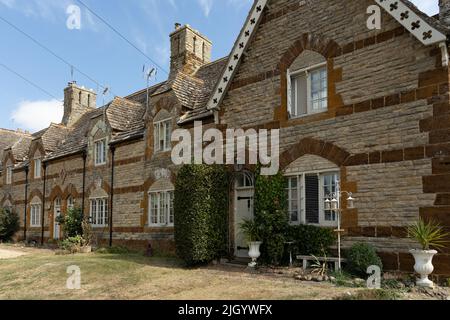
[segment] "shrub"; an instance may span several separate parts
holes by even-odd
[[[184,260],[187,265],[193,265],[207,263],[226,254],[227,249],[228,207],[228,176],[224,166],[192,165],[186,165],[181,168],[178,174],[175,189],[174,209],[175,217],[175,239],[177,255]]]
[[[367,269],[369,266],[376,265],[382,269],[383,267],[380,257],[378,256],[374,247],[368,244],[364,243],[357,243],[348,251],[347,256],[348,263],[347,265],[348,271],[352,274],[363,278],[367,276]]]
[[[288,230],[287,237],[288,240],[296,243],[293,246],[295,254],[304,255],[309,255],[320,256],[329,254],[329,249],[336,241],[336,236],[335,232],[331,229],[308,225],[301,225],[297,226],[290,226]]]
[[[19,231],[20,225],[20,219],[18,215],[14,212],[11,211],[7,209],[0,209],[0,241],[7,242],[5,241],[10,241],[15,234]]]
[[[285,238],[286,232],[288,228],[287,201],[285,187],[285,179],[280,171],[277,175],[271,176],[261,176],[258,168],[255,183],[255,223],[259,225],[261,240],[263,242],[261,246],[261,256],[260,261],[269,264],[279,264],[282,260],[284,252],[286,239]]]
[[[412,238],[419,242],[423,250],[430,250],[430,248],[443,249],[448,242],[450,234],[445,232],[443,228],[438,224],[432,221],[427,223],[421,219],[416,223],[408,228],[408,237]]]
[[[67,214],[64,216],[60,216],[59,220],[58,222],[63,225],[63,229],[64,231],[65,237],[71,238],[83,235],[83,221],[84,219],[82,211],[80,208],[73,208],[68,210]]]
[[[66,239],[60,242],[60,248],[63,250],[70,251],[68,252],[75,253],[80,252],[82,247],[86,245],[86,243],[82,236],[78,235],[74,237],[69,237]]]

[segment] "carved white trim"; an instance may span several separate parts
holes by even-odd
[[[264,10],[269,0],[257,0],[254,5],[250,14],[232,50],[225,69],[214,90],[214,93],[208,102],[207,106],[208,110],[217,109],[222,101],[225,94],[229,87],[238,68],[238,65],[242,58],[242,56],[247,48],[255,30],[256,30],[260,22]]]
[[[402,1],[398,0],[374,0],[380,6],[397,21],[404,27],[421,42],[425,45],[430,45],[445,41],[448,38],[444,34],[433,27],[422,18],[420,17],[406,5]]]

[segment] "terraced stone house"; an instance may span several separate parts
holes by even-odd
[[[256,0],[229,56],[211,62],[212,43],[201,33],[188,26],[177,25],[171,36],[171,58],[170,75],[166,81],[123,98],[117,97],[104,107],[96,108],[96,93],[71,82],[65,90],[63,121],[35,134],[1,131],[2,163],[0,206],[12,208],[22,216],[20,238],[45,242],[61,237],[61,229],[54,219],[73,206],[80,206],[91,220],[99,241],[145,247],[150,243],[163,249],[173,249],[174,216],[173,211],[173,193],[178,167],[171,162],[171,132],[177,128],[192,128],[194,121],[201,121],[205,127],[255,129],[280,129],[281,167],[287,179],[286,190],[289,195],[289,215],[291,224],[310,224],[328,227],[336,227],[336,216],[324,208],[324,196],[340,183],[342,189],[354,193],[356,209],[345,209],[342,216],[346,246],[358,241],[371,242],[378,250],[386,269],[412,271],[413,259],[408,252],[413,244],[406,236],[405,228],[422,217],[435,220],[450,229],[450,121],[448,36],[450,32],[450,0],[440,0],[441,13],[430,18],[406,0],[315,0]],[[252,215],[253,180],[245,170],[236,167],[236,181],[230,196],[229,251],[236,256],[246,256],[245,245],[239,231],[239,221]],[[436,275],[450,275],[450,252],[449,247],[435,259]],[[370,23],[380,12],[380,29]]]

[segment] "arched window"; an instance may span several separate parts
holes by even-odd
[[[149,210],[148,215],[149,226],[156,227],[170,227],[174,225],[174,208],[173,204],[174,198],[174,186],[169,180],[165,179],[161,179],[151,186],[148,192],[148,206]]]
[[[171,150],[171,141],[172,125],[172,121],[171,116],[169,112],[163,109],[156,116],[153,121],[154,127],[154,146],[155,152],[166,152]]]
[[[69,210],[73,209],[75,205],[74,198],[71,196],[70,195],[67,199],[67,209]]]
[[[95,227],[106,227],[108,224],[108,202],[109,196],[102,188],[94,190],[91,194],[90,199],[90,220],[91,224]]]
[[[320,54],[306,49],[293,63],[288,70],[287,74],[288,86],[288,111],[291,119],[313,114],[324,112],[328,110],[328,85],[327,62],[325,58]]]
[[[42,215],[42,204],[41,200],[37,197],[34,197],[31,202],[30,205],[30,226],[33,227],[40,227],[42,223],[41,219]]]
[[[292,163],[285,169],[286,183],[286,189],[288,201],[289,219],[292,224],[311,224],[329,227],[333,227],[337,225],[337,218],[335,212],[325,210],[324,202],[329,196],[336,191],[340,178],[340,170],[335,164],[323,158],[313,155],[305,155]]]

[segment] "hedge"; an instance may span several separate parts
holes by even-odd
[[[0,208],[0,241],[6,242],[11,240],[14,235],[19,231],[20,225],[20,220],[19,216],[15,213],[9,210]]]
[[[285,248],[286,237],[285,237],[288,226],[287,194],[285,188],[286,181],[281,172],[273,176],[265,176],[259,175],[259,168],[256,173],[255,190],[255,221],[260,228],[262,234],[261,257],[259,261],[268,264],[281,264]]]
[[[296,243],[293,246],[294,253],[300,255],[310,255],[321,256],[329,254],[329,250],[332,245],[336,243],[336,235],[334,231],[329,228],[325,228],[309,225],[300,225],[296,226],[289,226],[288,232],[287,239]]]
[[[175,239],[177,255],[188,265],[194,265],[207,263],[226,254],[227,248],[228,206],[229,180],[225,167],[215,165],[211,166],[205,165],[187,165],[182,167],[178,173],[175,188],[174,210],[175,218]]]

